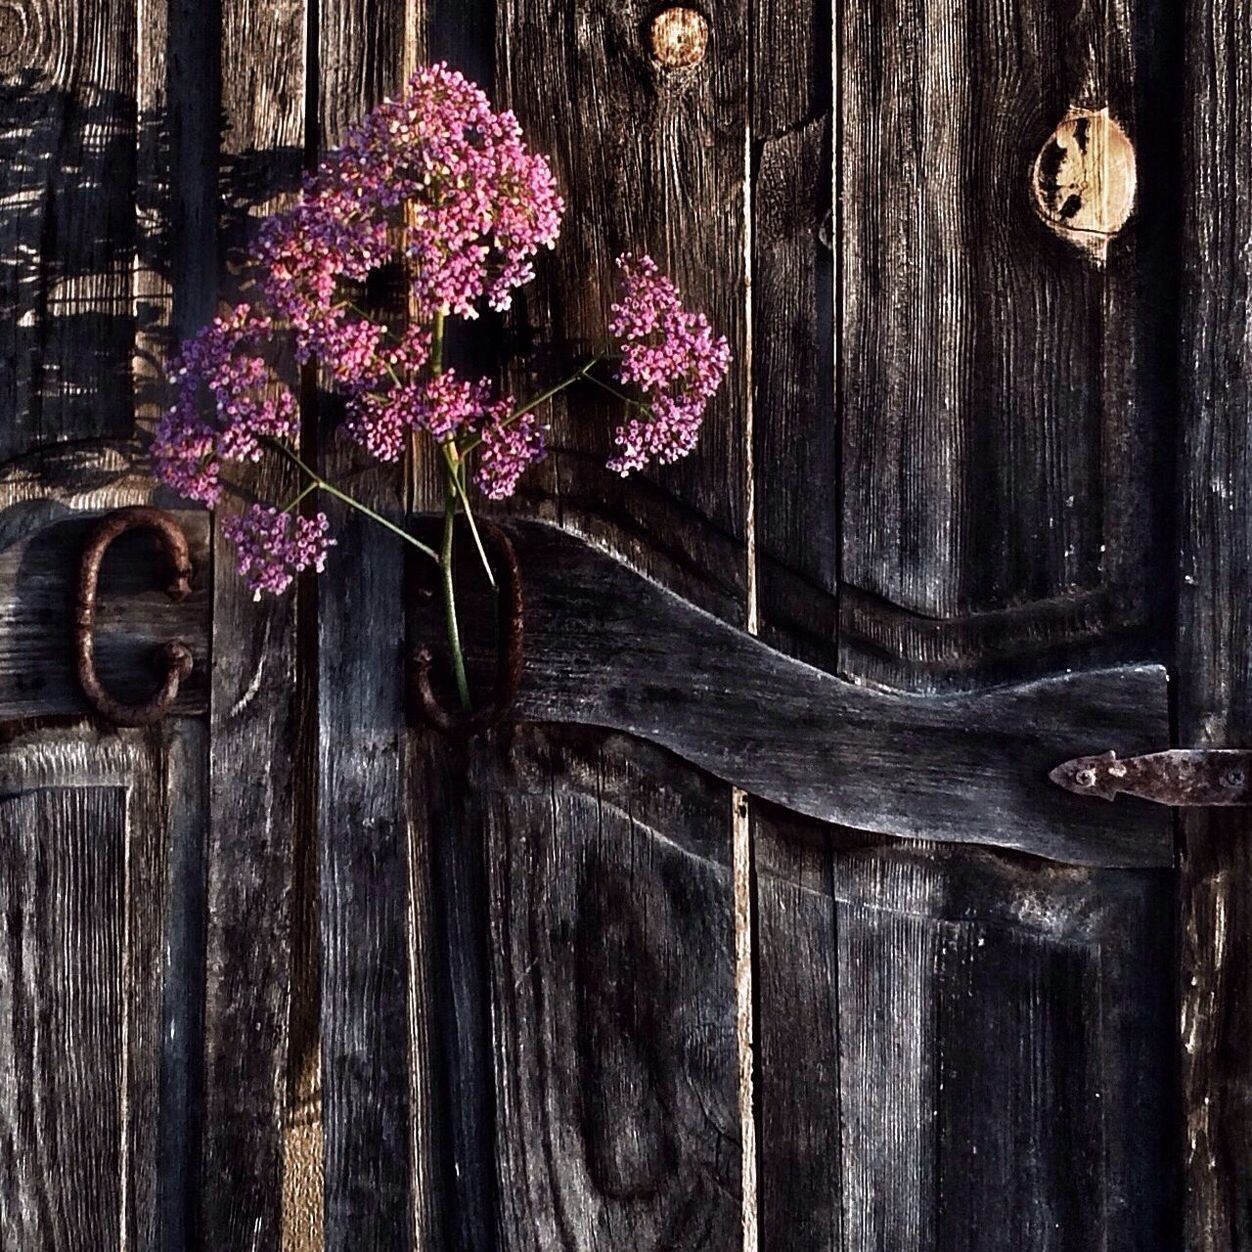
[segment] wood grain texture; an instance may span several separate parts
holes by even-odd
[[[168,1132],[188,1111],[170,1075],[163,1025],[166,967],[161,953],[169,931],[168,848],[172,830],[163,780],[170,775],[169,730],[102,737],[80,730],[43,730],[13,739],[0,750],[0,908],[6,920],[0,981],[0,1107],[0,1241],[4,1246],[58,1249],[150,1249],[179,1246],[170,1218],[166,1181],[186,1158],[171,1153]]]
[[[325,1157],[325,1242],[326,1250],[411,1248],[415,1223],[412,1156],[409,978],[411,908],[404,735],[405,551],[360,515],[324,502],[343,555],[332,578],[320,582],[317,600],[318,802],[323,1134]],[[386,95],[398,93],[412,54],[414,33],[408,6],[400,0],[332,0],[319,8],[317,126],[322,147],[334,147],[345,128]],[[355,462],[349,445],[334,438],[342,410],[322,391],[317,402],[322,471],[334,480]],[[400,474],[386,466],[356,479],[355,496],[393,518],[401,517]]]
[[[15,0],[5,6],[4,37],[0,49],[0,328],[0,461],[46,442],[130,435],[134,412],[129,368],[135,339],[131,279],[136,247],[136,5],[135,0],[110,0],[88,9],[72,0]]]
[[[758,817],[760,892],[777,906],[762,910],[762,1194],[764,1245],[797,1249],[912,1247],[985,1252],[1012,1248],[1141,1249],[1175,1247],[1171,1074],[1169,879],[1164,873],[1070,869],[993,852],[895,843],[844,833],[823,865],[794,853],[797,819],[764,808]],[[806,935],[823,955],[804,963],[788,959]],[[772,944],[763,927],[768,918],[779,931]]]
[[[0,1133],[0,1228],[7,1246],[55,1250],[122,1249],[129,1222],[125,1189],[132,1167],[125,1124],[127,913],[125,794],[114,788],[36,792],[0,801],[0,905],[6,920],[0,1012],[0,1071],[3,1075],[3,1129]]]
[[[740,1243],[739,1124],[728,847],[725,835],[729,790],[642,744],[565,728],[524,727],[511,736],[505,764],[484,801],[492,898],[491,957],[495,1032],[501,1249],[730,1249]]]
[[[269,598],[257,603],[236,570],[233,550],[221,534],[221,521],[234,503],[216,514],[209,797],[211,818],[205,862],[206,898],[203,1123],[201,1185],[196,1230],[206,1246],[278,1249],[281,1238],[281,1183],[289,982],[290,895],[295,815],[296,621],[293,598]],[[216,179],[188,183],[188,192],[213,198],[184,206],[182,221],[200,233],[183,241],[222,257],[247,244],[253,224],[249,212],[288,191],[297,175],[304,136],[305,57],[303,0],[225,0],[218,14],[189,7],[179,11],[178,45],[201,76],[178,86],[201,95],[179,101],[180,124],[193,148],[216,140],[221,167],[231,173],[227,196],[219,203]],[[195,326],[235,290],[229,275],[200,274],[211,287],[190,294],[181,310]],[[264,464],[244,475],[244,488],[269,501],[290,495],[290,475]],[[205,96],[205,76],[220,66],[220,77]]]
[[[1248,365],[1252,315],[1248,250],[1252,234],[1252,158],[1245,138],[1252,120],[1252,17],[1243,5],[1210,0],[1189,8],[1185,49],[1182,182],[1181,427],[1177,665],[1179,742],[1184,746],[1243,746],[1252,740],[1252,628],[1247,591],[1252,574],[1252,527],[1247,502],[1252,480]],[[1185,814],[1181,824],[1180,939],[1185,1191],[1185,1244],[1193,1252],[1224,1252],[1252,1248],[1252,1061],[1245,1044],[1252,1021],[1252,917],[1243,885],[1252,869],[1252,822],[1241,812]]]
[[[612,543],[633,562],[729,621],[745,620],[744,566],[747,376],[743,188],[748,117],[748,6],[741,0],[717,5],[710,13],[706,55],[693,65],[669,69],[654,58],[646,30],[655,8],[641,1],[504,0],[498,7],[497,78],[501,100],[516,111],[534,148],[549,154],[568,207],[560,246],[541,263],[537,285],[525,293],[517,344],[552,343],[540,361],[545,377],[558,378],[604,344],[616,256],[626,251],[650,253],[730,342],[735,359],[729,378],[709,407],[697,453],[680,463],[624,481],[604,469],[620,407],[587,386],[552,405],[552,456],[520,495],[536,512]],[[523,395],[537,379],[519,377],[514,383]]]
[[[888,0],[848,8],[840,28],[840,402],[844,413],[842,577],[863,595],[842,648],[842,669],[878,681],[944,685],[943,668],[909,672],[922,658],[904,653],[893,670],[901,620],[936,637],[933,647],[952,651],[984,615],[1087,596],[1086,625],[1071,612],[1055,624],[1071,638],[1070,660],[1083,655],[1081,629],[1099,649],[1113,635],[1143,656],[1158,637],[1163,586],[1145,575],[1161,552],[1163,513],[1151,494],[1165,393],[1156,385],[1152,218],[1128,226],[1112,243],[1104,267],[1049,232],[1032,207],[1028,175],[1053,129],[1072,107],[1109,108],[1137,147],[1147,147],[1153,118],[1136,51],[1153,28],[1154,10],[1133,0],[1065,5],[1039,0],[1012,10]],[[1020,653],[1039,630],[1030,611],[1001,619],[995,645]]]
[[[73,625],[81,554],[88,532],[101,514],[96,510],[67,507],[54,498],[16,500],[0,511],[0,612],[6,627],[0,634],[0,721],[63,715],[83,715],[90,712],[79,686],[73,651]],[[210,595],[208,588],[208,518],[203,513],[181,513],[176,516],[189,541],[194,571],[192,596],[176,604],[164,593],[169,571],[152,534],[130,533],[117,541],[106,556],[99,587],[96,640],[98,672],[108,691],[126,702],[145,701],[157,687],[160,674],[159,650],[166,641],[180,639],[190,647],[196,663],[173,708],[176,714],[200,713],[207,707]],[[7,494],[0,484],[0,501]]]
[[[1131,744],[1163,742],[1168,736],[1163,670],[1153,665],[1074,674],[980,693],[921,699],[876,691],[840,681],[784,656],[683,601],[588,544],[540,522],[510,525],[527,577],[527,663],[518,710],[529,718],[612,727],[661,744],[699,766],[756,795],[823,819],[889,834],[1014,847],[1063,861],[1112,865],[1161,865],[1173,862],[1169,811],[1141,803],[1094,805],[1052,786],[1045,777],[1076,742],[1129,753]]]
[[[760,610],[763,637],[786,651],[825,668],[833,668],[836,640],[835,596],[839,561],[839,510],[829,488],[839,480],[839,440],[835,409],[835,257],[832,250],[832,14],[829,6],[804,2],[753,4],[752,127],[755,170],[752,187],[752,360],[755,516]]]

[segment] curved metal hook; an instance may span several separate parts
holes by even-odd
[[[171,641],[163,645],[159,654],[165,672],[160,688],[149,701],[138,705],[125,704],[112,697],[101,684],[94,665],[94,630],[98,579],[104,557],[111,543],[127,530],[142,528],[155,530],[175,573],[166,591],[177,602],[190,594],[191,566],[186,538],[172,514],[145,505],[117,509],[101,519],[89,534],[81,558],[75,631],[75,657],[79,682],[87,699],[99,715],[118,726],[137,727],[152,724],[165,716],[176,698],[181,681],[192,671],[192,653],[182,641]]]
[[[506,633],[498,645],[496,674],[490,703],[473,712],[450,711],[441,704],[431,687],[432,652],[424,645],[413,653],[410,677],[411,696],[423,719],[434,728],[448,735],[466,737],[494,727],[507,715],[514,701],[520,682],[523,660],[523,600],[519,565],[516,552],[506,533],[492,522],[480,518],[479,527],[489,552],[496,560],[502,622]]]

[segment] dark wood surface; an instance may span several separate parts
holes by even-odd
[[[1248,593],[1252,580],[1252,516],[1247,505],[1252,474],[1246,344],[1252,322],[1245,237],[1252,222],[1252,158],[1246,136],[1252,113],[1251,19],[1243,5],[1207,0],[1188,11],[1183,129],[1183,249],[1179,393],[1181,401],[1179,552],[1176,566],[1179,741],[1185,745],[1240,746],[1252,741],[1252,629]],[[1186,814],[1181,833],[1179,996],[1181,1000],[1185,1238],[1187,1248],[1202,1252],[1252,1249],[1248,1183],[1252,1157],[1252,1059],[1245,1044],[1252,1021],[1252,914],[1242,885],[1252,871],[1251,824],[1245,811]]]
[[[1046,780],[1049,769],[1069,757],[1071,744],[1128,754],[1133,744],[1160,744],[1168,738],[1164,670],[1156,665],[1085,671],[1006,688],[923,699],[879,691],[833,678],[781,654],[692,606],[555,526],[515,524],[519,555],[527,569],[528,661],[518,708],[528,718],[607,726],[653,741],[740,788],[808,815],[893,835],[1009,847],[1067,862],[1108,865],[1170,865],[1174,854],[1169,810],[1138,801],[1096,804],[1064,792]]]
[[[376,543],[377,529],[357,514],[325,501],[344,559],[336,576],[316,588],[319,887],[321,987],[321,1083],[325,1189],[325,1248],[332,1250],[408,1247],[414,1227],[413,1157],[417,1146],[410,1120],[411,1082],[409,978],[412,947],[403,698],[405,553],[397,543]],[[399,92],[414,49],[408,5],[337,0],[321,4],[318,31],[317,137],[324,146],[337,143],[344,129],[384,96]],[[320,392],[316,434],[323,471],[335,479],[355,462],[348,444],[335,438],[342,410]],[[398,475],[384,470],[358,479],[357,496],[379,511],[399,518],[402,500]]]
[[[216,1246],[273,1247],[280,1238],[289,1001],[290,893],[295,832],[296,618],[293,598],[255,600],[237,572],[219,524],[230,506],[216,517],[213,625],[213,683],[209,729],[208,835],[205,851],[205,966],[201,1176],[215,1182],[199,1188],[199,1206],[190,1235]],[[202,42],[185,46],[196,67],[220,56],[220,96],[182,102],[182,122],[201,143],[219,139],[193,129],[221,126],[218,162],[231,171],[232,195],[219,203],[213,176],[188,188],[206,199],[198,207],[196,244],[217,256],[220,271],[178,319],[181,334],[213,310],[215,296],[239,298],[230,258],[252,238],[251,206],[277,201],[297,178],[304,126],[305,53],[303,0],[262,3],[253,0],[228,0],[220,9],[220,45],[214,47],[212,14],[192,12]],[[247,471],[245,485],[266,500],[291,494],[294,477],[269,465]]]
[[[669,65],[651,36],[661,8],[631,0],[220,0],[23,0],[0,6],[0,1217],[4,1247],[616,1249],[1249,1250],[1245,822],[1235,813],[1187,820],[1179,875],[1166,810],[1071,797],[1045,781],[1058,760],[1095,750],[1144,751],[1182,743],[1249,741],[1245,407],[1247,22],[1227,0],[958,6],[879,0],[843,6],[740,0],[687,16],[708,38],[694,63]],[[614,412],[582,387],[551,413],[553,454],[516,500],[527,591],[528,666],[517,723],[462,749],[404,721],[403,654],[432,635],[423,579],[400,551],[339,513],[328,575],[286,601],[254,605],[205,517],[182,512],[200,573],[191,601],[164,601],[140,535],[106,565],[101,646],[106,682],[138,696],[156,643],[182,636],[198,662],[171,721],[141,734],[88,724],[65,647],[74,560],[89,517],[153,498],[140,437],[164,403],[161,371],[172,345],[236,290],[231,255],[317,152],[422,59],[446,56],[492,89],[552,160],[570,207],[562,240],[514,311],[449,346],[526,391],[557,378],[599,343],[619,251],[651,251],[731,342],[735,363],[695,457],[625,482],[604,470]],[[1134,145],[1140,184],[1131,219],[1098,258],[1049,230],[1030,203],[1034,162],[1071,108],[1110,109]],[[336,409],[308,378],[305,451],[341,470]],[[424,464],[412,500],[385,474],[357,483],[393,516],[437,504],[437,477]]]
[[[961,655],[960,637],[982,613],[1062,602],[1102,646],[1129,636],[1148,639],[1163,587],[1147,573],[1160,553],[1153,452],[1163,438],[1165,405],[1152,356],[1155,305],[1149,292],[1152,208],[1112,240],[1103,265],[1051,232],[1035,211],[1028,173],[1071,107],[1108,110],[1135,135],[1155,123],[1140,76],[1151,63],[1152,6],[1131,0],[1063,6],[1045,0],[973,13],[906,0],[884,0],[847,9],[841,26],[840,329],[843,503],[842,578],[870,599],[857,600],[857,629],[842,638],[845,668],[893,684],[899,671],[874,659],[899,641],[910,616],[943,621],[934,644]],[[1029,612],[1003,618],[998,646],[1013,650],[1020,668],[1056,660],[1052,642]],[[1071,656],[1082,634],[1073,620],[1064,628]]]
[[[729,790],[660,753],[618,736],[588,737],[566,728],[524,727],[503,748],[508,784],[484,795],[492,916],[490,939],[498,1128],[499,1246],[506,1249],[633,1248],[727,1249],[741,1239],[739,1122],[728,841]]]

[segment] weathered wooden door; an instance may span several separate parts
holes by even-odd
[[[744,1249],[914,1251],[1252,1249],[1252,1018],[1249,820],[1069,795],[1046,778],[1060,760],[1093,752],[1252,743],[1252,141],[1252,16],[1234,0],[738,1],[686,7],[608,0],[0,0],[0,1245],[7,1249]],[[171,344],[210,313],[252,219],[294,192],[301,167],[420,60],[446,57],[486,85],[552,157],[570,208],[562,242],[510,323],[487,327],[477,350],[517,372],[537,330],[572,356],[603,326],[612,256],[649,249],[732,342],[736,365],[692,458],[642,481],[605,472],[608,413],[584,394],[552,414],[554,448],[511,524],[526,578],[527,669],[515,723],[463,748],[415,727],[404,708],[404,656],[431,628],[404,555],[338,516],[339,548],[328,575],[290,600],[253,604],[204,514],[175,512],[192,545],[193,594],[173,604],[149,536],[127,534],[105,559],[98,616],[101,677],[124,700],[148,694],[152,648],[181,638],[196,660],[170,717],[139,731],[87,718],[71,649],[78,556],[93,518],[127,503],[179,504],[153,491],[141,455]],[[333,405],[309,391],[307,454],[342,462]],[[398,517],[398,485],[381,474],[362,489]]]

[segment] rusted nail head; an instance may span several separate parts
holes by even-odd
[[[675,6],[661,10],[655,15],[650,25],[649,36],[652,53],[657,62],[668,68],[685,68],[697,64],[704,58],[708,40],[708,21],[699,11],[683,6]]]

